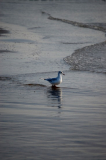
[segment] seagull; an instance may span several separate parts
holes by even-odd
[[[52,86],[55,86],[60,84],[61,82],[62,84],[62,75],[66,75],[61,71],[60,72],[59,70],[58,75],[56,78],[52,78],[44,79],[45,80],[52,84]]]

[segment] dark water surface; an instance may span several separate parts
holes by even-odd
[[[71,21],[84,23],[96,25],[97,23],[103,27],[106,20],[106,2],[100,0],[96,1],[86,0],[74,1],[70,0],[64,1],[57,0],[49,1],[44,1],[40,0],[36,1],[25,0],[5,0],[0,2],[0,160],[55,160],[102,160],[106,160],[106,74],[101,71],[97,74],[98,68],[88,71],[89,69],[84,60],[83,66],[87,71],[83,71],[70,70],[70,66],[62,59],[71,55],[74,51],[84,47],[100,43],[106,40],[105,33],[101,31],[81,27],[57,21],[52,21],[48,19],[49,13],[52,17],[67,19]],[[105,55],[102,46],[100,44],[100,48],[91,47],[86,48],[88,60],[92,63],[91,68],[94,63],[90,60],[92,54],[98,63],[98,57],[102,57],[103,64],[105,64]],[[45,78],[52,77],[56,77],[59,70],[61,70],[66,74],[63,77],[63,83],[56,88],[52,88],[49,83],[43,80]],[[83,55],[80,49],[79,52],[81,56],[83,63]],[[78,56],[78,63],[80,60],[80,56]],[[101,56],[100,51],[103,51]]]
[[[20,74],[20,81],[15,81],[16,75],[14,79],[14,82],[10,79],[1,82],[3,83],[1,87],[2,91],[1,96],[0,108],[1,112],[0,117],[1,124],[0,125],[1,130],[0,134],[1,140],[0,144],[1,148],[0,155],[1,159],[71,159],[106,159],[105,147],[106,149],[106,106],[106,87],[104,86],[105,82],[105,75],[100,75],[92,73],[87,73],[84,76],[83,73],[77,72],[66,72],[66,77],[65,75],[64,81],[61,86],[57,88],[53,88],[42,81],[42,84],[38,84],[30,83],[22,84],[23,80],[29,78],[27,74],[23,79]],[[85,77],[89,74],[89,80]],[[41,74],[39,75],[35,74],[35,76],[41,76]],[[65,79],[69,78],[68,79],[66,84]]]

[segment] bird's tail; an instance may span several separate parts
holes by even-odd
[[[47,79],[41,78],[39,79],[45,80]]]

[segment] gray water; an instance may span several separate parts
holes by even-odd
[[[104,32],[87,28],[83,28],[57,21],[48,19],[50,13],[52,17],[67,19],[75,22],[88,23],[95,23],[104,24],[106,20],[106,2],[100,0],[96,1],[73,1],[69,0],[65,1],[56,0],[50,1],[32,1],[4,0],[0,2],[0,27],[8,31],[0,36],[0,159],[4,160],[19,159],[50,160],[54,159],[91,160],[102,160],[106,159],[106,155],[105,151],[106,145],[106,76],[102,71],[98,73],[98,67],[95,71],[71,70],[69,65],[63,59],[68,56],[72,55],[75,51],[79,49],[79,54],[81,48],[103,42],[106,38]],[[63,77],[63,82],[56,88],[52,88],[49,83],[43,80],[45,78],[52,77],[56,77],[59,70],[61,70],[66,74]],[[90,52],[95,52],[95,48],[90,47]],[[100,53],[100,49],[96,50],[98,56]],[[104,53],[101,58],[105,59]],[[97,58],[96,53],[94,58]]]

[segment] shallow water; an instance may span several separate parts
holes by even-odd
[[[105,19],[105,2],[101,1],[85,1],[81,0],[80,3],[77,1],[62,1],[61,4],[59,0],[55,1],[19,1],[5,0],[0,2],[0,13],[1,19],[0,28],[2,28],[9,31],[8,34],[3,34],[0,38],[0,132],[0,159],[4,160],[9,159],[30,159],[35,159],[39,160],[43,159],[48,160],[56,159],[89,160],[102,160],[106,159],[106,155],[105,151],[106,145],[106,98],[106,74],[101,73],[78,71],[70,70],[68,64],[62,59],[70,55],[76,50],[86,46],[105,41],[105,33],[95,30],[76,27],[65,23],[49,20],[47,14],[42,13],[45,12],[55,17],[67,19],[84,23],[104,23]],[[56,77],[59,70],[61,70],[66,74],[63,77],[63,83],[56,88],[52,88],[48,82],[44,81],[44,78],[52,77]]]
[[[106,132],[105,128],[106,126],[106,97],[106,84],[106,79],[105,75],[101,74],[87,73],[67,71],[65,76],[63,78],[63,83],[57,88],[51,88],[45,80],[40,79],[38,84],[30,81],[31,78],[36,80],[51,73],[30,74],[13,76],[10,80],[8,77],[5,81],[1,81],[1,87],[2,91],[1,95],[0,108],[1,113],[0,117],[1,121],[1,159],[6,159],[8,156],[11,159],[31,159],[36,159],[45,159],[105,159],[106,155],[105,152],[106,144],[106,140],[105,136]],[[54,76],[57,73],[53,73]]]

